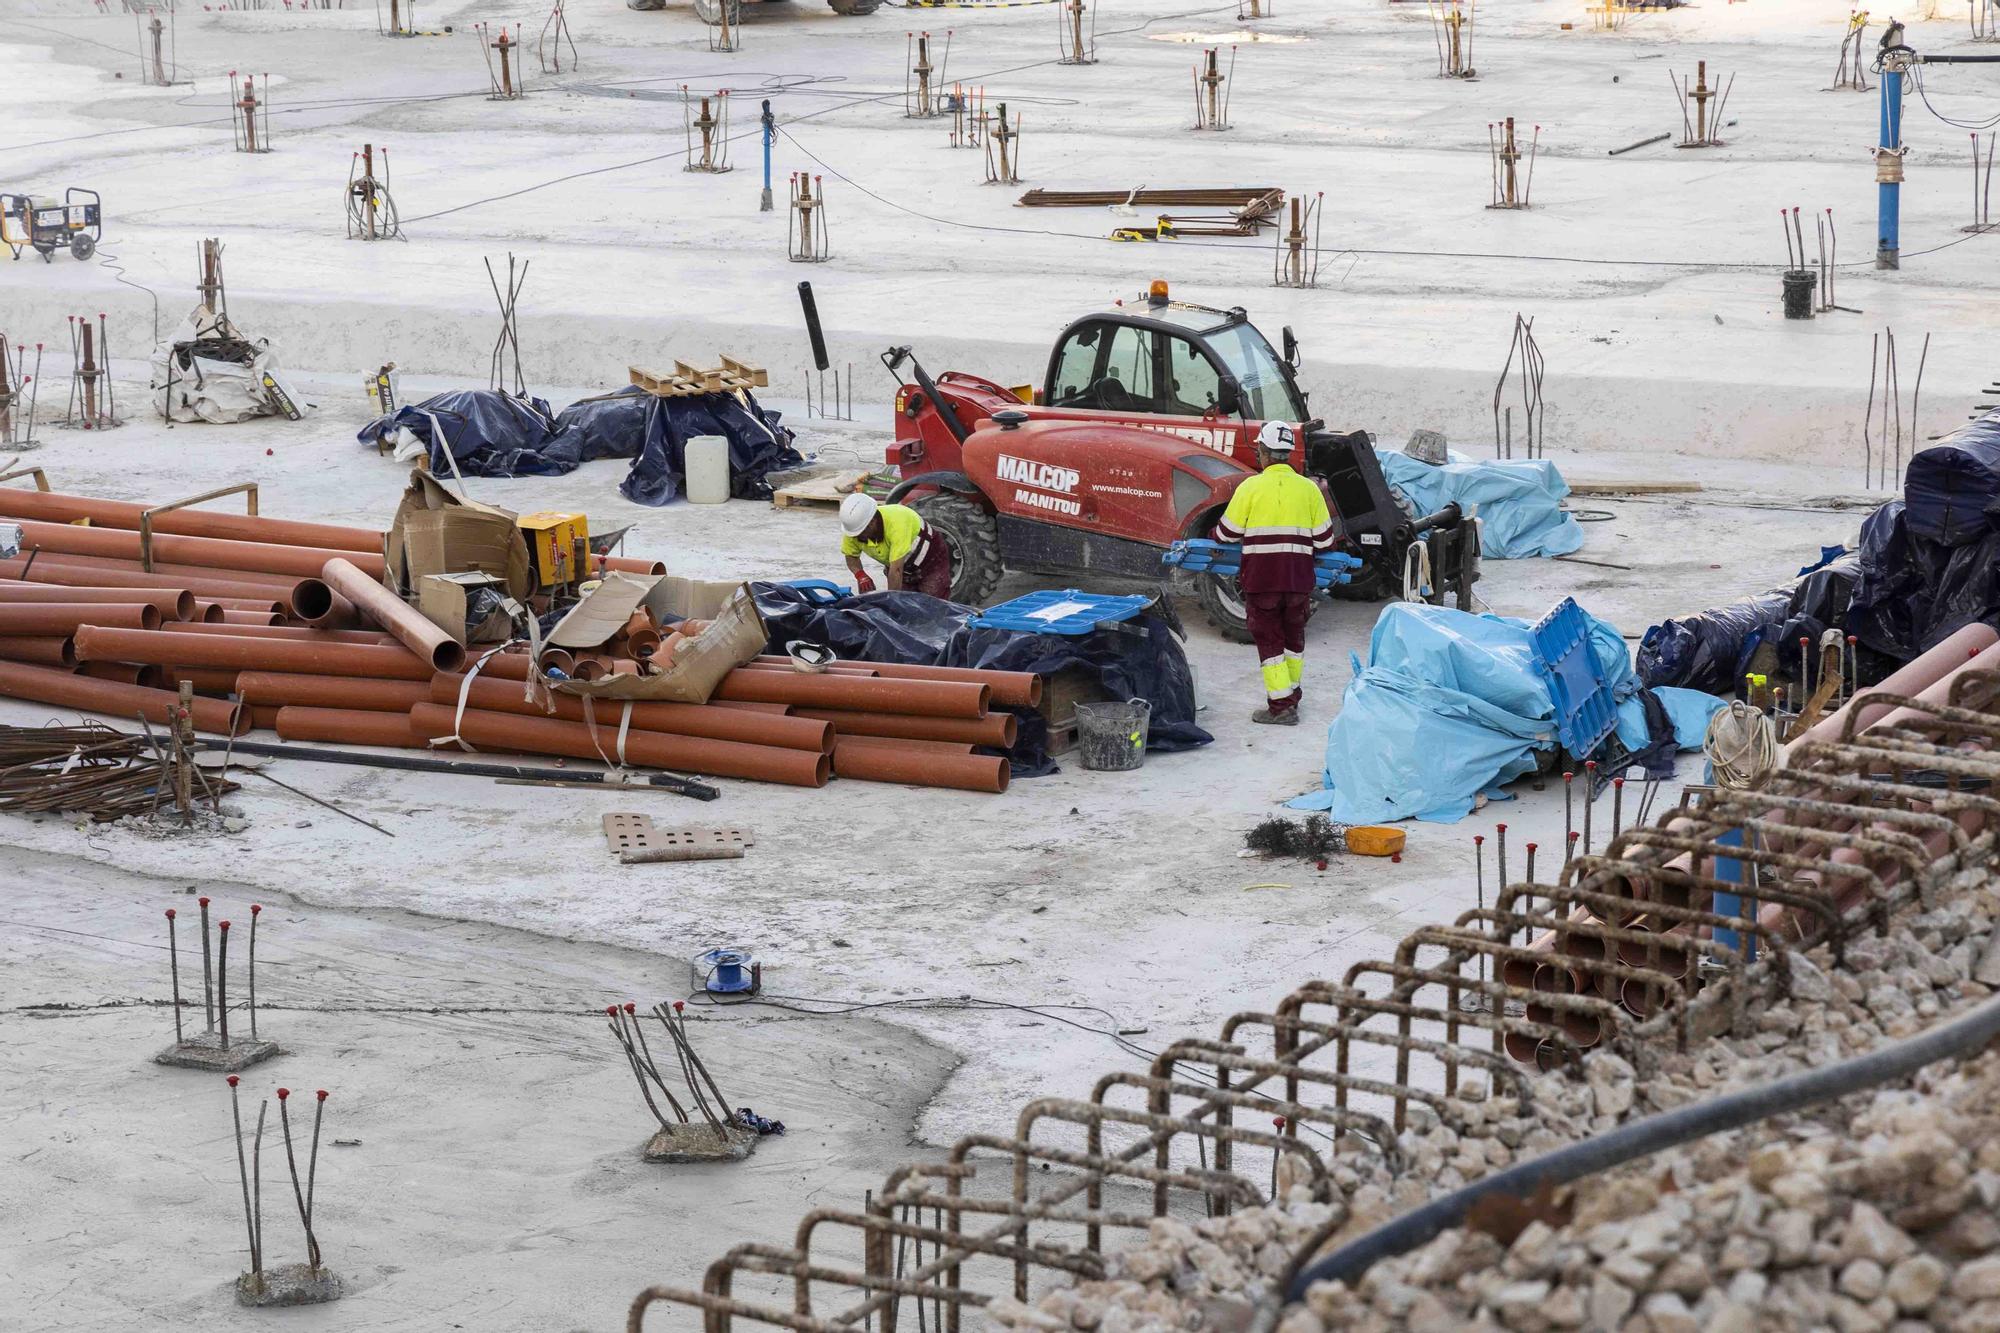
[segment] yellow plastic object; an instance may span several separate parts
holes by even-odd
[[[1400,854],[1404,849],[1406,842],[1406,832],[1400,829],[1378,826],[1357,826],[1348,829],[1345,836],[1347,850],[1354,854],[1377,857],[1384,857]]]
[[[517,521],[529,548],[531,564],[537,588],[546,588],[574,581],[579,572],[579,551],[587,550],[588,534],[585,515],[545,511],[523,516]]]
[[[1169,286],[1165,279],[1155,279],[1150,283],[1148,295],[1150,301],[1157,303],[1165,303],[1169,298]]]
[[[1021,384],[1010,387],[1010,392],[1024,404],[1032,405],[1035,403],[1036,391],[1032,384]]]

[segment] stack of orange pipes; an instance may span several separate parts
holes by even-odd
[[[382,585],[384,533],[367,529],[189,509],[153,514],[149,562],[142,558],[141,505],[58,493],[0,488],[0,520],[22,527],[22,554],[0,562],[0,695],[157,723],[170,721],[181,681],[194,687],[196,730],[222,735],[267,726],[286,739],[428,749],[453,736],[471,748],[575,757],[806,786],[822,786],[831,776],[996,793],[1008,786],[1008,760],[973,748],[1009,749],[1018,735],[1012,708],[1037,704],[1043,682],[1029,674],[852,662],[804,675],[785,658],[760,658],[727,675],[707,705],[605,701],[558,694],[545,706],[525,698],[531,663],[523,650],[494,655],[468,683],[466,650]],[[547,651],[542,661],[579,677],[660,671],[703,622],[657,625],[641,610],[604,645],[586,652]],[[608,559],[605,568],[657,573],[652,561]]]

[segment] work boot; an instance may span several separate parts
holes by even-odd
[[[1252,712],[1250,720],[1255,724],[1294,726],[1298,723],[1297,708],[1274,709],[1267,707]]]

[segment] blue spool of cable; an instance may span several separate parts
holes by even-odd
[[[759,968],[749,950],[725,946],[707,950],[692,959],[703,990],[718,994],[739,994],[752,992],[757,989]]]

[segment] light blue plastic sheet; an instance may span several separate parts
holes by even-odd
[[[1393,603],[1383,609],[1371,637],[1367,666],[1352,658],[1355,676],[1346,689],[1341,711],[1328,729],[1322,789],[1289,802],[1293,809],[1322,810],[1342,823],[1378,823],[1413,818],[1453,823],[1471,812],[1479,794],[1505,800],[1502,785],[1535,769],[1535,752],[1556,748],[1555,712],[1544,674],[1536,665],[1525,621],[1414,603]],[[1590,616],[1592,648],[1618,700],[1618,737],[1634,752],[1646,746],[1648,734],[1626,646],[1616,627]],[[1665,707],[1681,749],[1698,747],[1709,716],[1722,701],[1693,690],[1655,690]]]
[[[1418,515],[1432,513],[1455,501],[1468,510],[1477,504],[1483,556],[1499,559],[1567,555],[1583,545],[1582,530],[1574,518],[1560,507],[1570,489],[1553,463],[1546,460],[1469,460],[1454,452],[1445,465],[1426,464],[1395,450],[1377,449],[1385,479]]]

